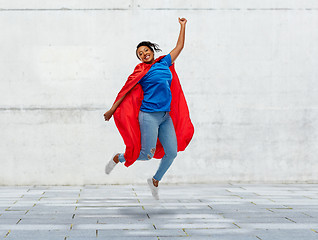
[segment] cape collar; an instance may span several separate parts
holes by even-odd
[[[164,56],[161,56],[157,58],[156,58],[154,62],[150,64],[144,63],[140,63],[139,65],[144,69],[150,68],[149,69],[156,63],[159,62],[162,58],[166,56],[167,55],[162,55]]]

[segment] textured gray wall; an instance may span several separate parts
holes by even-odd
[[[135,45],[144,39],[159,43],[165,54],[172,50],[177,40],[179,29],[177,16],[188,18],[185,48],[175,64],[188,102],[195,129],[194,139],[184,153],[180,153],[164,178],[163,182],[209,182],[242,181],[272,182],[317,181],[318,129],[318,2],[289,0],[253,1],[244,0],[234,1],[156,1],[152,0],[94,1],[64,1],[34,0],[28,1],[0,0],[0,121],[1,127],[0,150],[0,184],[71,184],[142,183],[156,171],[159,161],[139,162],[128,168],[123,166],[117,167],[109,177],[104,174],[104,166],[114,151],[124,151],[124,145],[113,121],[103,122],[103,114],[111,105],[117,93],[138,61],[135,56]]]

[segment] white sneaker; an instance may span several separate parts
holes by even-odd
[[[153,178],[149,178],[148,180],[147,178],[147,182],[151,190],[152,194],[153,197],[157,200],[159,200],[159,196],[158,193],[159,187],[154,186],[152,179]]]
[[[106,174],[110,174],[110,173],[117,164],[113,159],[114,159],[114,157],[119,153],[117,153],[113,155],[111,159],[107,164],[105,168],[105,172]]]

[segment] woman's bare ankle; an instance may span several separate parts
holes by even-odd
[[[114,156],[113,160],[116,164],[119,163],[119,153]]]
[[[152,178],[153,184],[155,187],[158,187],[159,181],[154,179],[155,178]]]

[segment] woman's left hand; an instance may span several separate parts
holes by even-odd
[[[109,121],[110,119],[114,113],[115,112],[111,109],[107,111],[104,115],[104,117],[105,121]]]
[[[178,18],[180,24],[185,26],[187,22],[188,21],[184,18]]]

